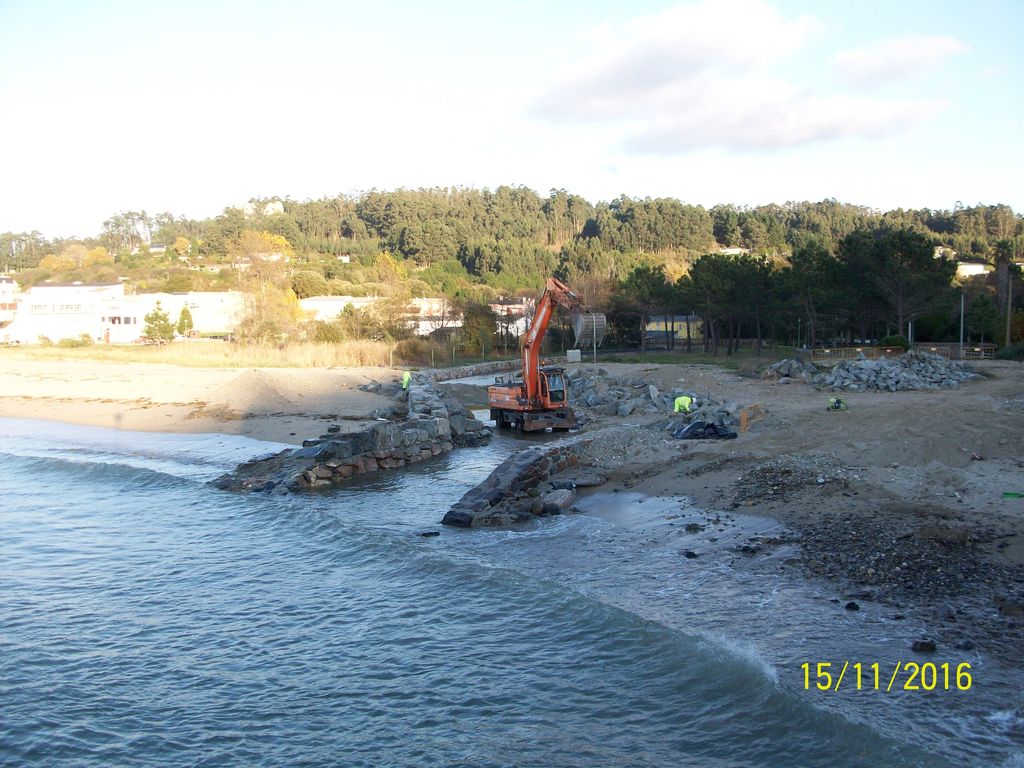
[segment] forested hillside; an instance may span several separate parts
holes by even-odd
[[[407,296],[444,295],[465,301],[538,291],[547,275],[557,275],[579,289],[591,303],[608,307],[620,340],[638,342],[641,324],[649,313],[696,313],[706,320],[710,335],[725,339],[756,336],[866,339],[905,329],[907,321],[916,319],[923,338],[948,336],[958,300],[953,294],[954,259],[984,261],[995,267],[991,277],[973,279],[969,288],[976,335],[995,335],[998,323],[983,318],[1004,312],[1011,263],[1024,257],[1024,221],[1007,206],[1001,205],[882,212],[833,200],[742,208],[723,204],[709,209],[670,199],[619,199],[595,204],[562,189],[544,196],[523,187],[500,187],[495,190],[461,189],[398,190],[307,201],[260,199],[207,220],[192,220],[166,213],[124,212],[112,216],[95,236],[77,240],[46,240],[38,232],[0,234],[0,268],[12,272],[23,286],[50,280],[106,280],[123,277],[135,291],[219,290],[244,286],[239,265],[268,252],[283,254],[289,266],[274,279],[286,280],[299,297],[318,294]]]

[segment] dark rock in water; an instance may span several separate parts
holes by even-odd
[[[440,536],[440,531],[421,531],[423,532],[418,532],[418,536],[426,538],[429,537],[435,537]]]
[[[969,639],[965,639],[956,643],[954,647],[958,650],[972,650],[974,647],[974,642]]]
[[[849,611],[859,611],[860,607],[858,603],[854,601],[850,601],[845,604],[844,608]]]
[[[694,559],[698,557],[698,554],[691,550],[684,550],[682,553],[686,559]]]
[[[688,533],[697,533],[703,531],[706,527],[696,523],[692,522],[685,525],[684,530]]]
[[[232,476],[228,475],[224,475],[209,482],[214,487],[223,490],[229,489],[233,482]]]
[[[330,425],[327,429],[327,433],[339,433],[341,428],[340,425]]]
[[[936,651],[936,645],[935,641],[928,639],[923,640],[917,640],[912,643],[911,648],[912,651],[920,653],[930,653]]]
[[[1000,597],[996,599],[999,612],[1004,616],[1017,617],[1024,616],[1024,601],[1004,597]]]
[[[844,596],[851,599],[866,600],[873,600],[876,596],[874,592],[866,590],[858,591],[846,593]]]

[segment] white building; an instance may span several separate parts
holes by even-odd
[[[454,311],[448,299],[438,297],[410,298],[407,303],[418,311],[414,322],[414,332],[418,335],[425,336],[442,327],[450,328],[462,326],[462,313]],[[336,319],[346,306],[351,306],[357,310],[362,310],[380,301],[386,300],[386,297],[320,296],[304,298],[299,301],[300,306],[313,320],[329,322]]]
[[[17,295],[15,316],[10,324],[0,329],[0,342],[34,344],[47,339],[52,342],[89,336],[94,342],[122,344],[139,341],[144,334],[145,316],[155,309],[158,302],[171,321],[177,323],[183,307],[188,307],[193,319],[193,329],[199,334],[227,334],[232,330],[244,312],[242,294],[238,292],[203,292],[124,295],[124,284],[40,284]]]
[[[985,263],[975,262],[957,261],[956,278],[963,279],[983,275],[993,270],[993,267]]]

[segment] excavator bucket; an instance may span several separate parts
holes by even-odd
[[[607,327],[606,317],[603,313],[583,312],[575,312],[572,316],[572,322],[575,338],[574,346],[585,349],[600,345],[606,333]]]

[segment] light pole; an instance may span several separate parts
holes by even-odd
[[[959,359],[963,360],[964,330],[964,309],[965,293],[962,289],[961,295],[960,310],[960,326],[959,349]]]
[[[1006,321],[1006,325],[1005,346],[1010,346],[1011,342],[1011,331],[1012,329],[1011,322],[1013,314],[1012,295],[1012,287],[1015,268],[1016,266],[1011,258],[1008,274],[1007,314]]]

